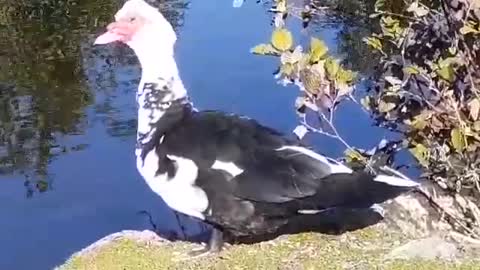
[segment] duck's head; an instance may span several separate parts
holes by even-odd
[[[122,7],[115,15],[115,21],[111,23],[107,26],[107,31],[96,38],[94,44],[105,44],[115,42],[123,42],[133,49],[137,55],[145,53],[153,53],[152,50],[164,53],[173,53],[173,48],[177,38],[174,30],[172,26],[157,8],[152,6],[143,0],[127,0]]]

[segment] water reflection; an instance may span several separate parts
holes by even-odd
[[[20,173],[24,175],[27,196],[51,189],[52,176],[48,172],[48,165],[55,156],[65,153],[85,149],[88,144],[72,145],[60,145],[57,138],[65,134],[76,135],[83,134],[89,122],[84,110],[94,102],[94,94],[100,94],[95,103],[98,118],[104,122],[110,135],[117,137],[131,136],[135,134],[136,121],[132,112],[125,118],[117,112],[123,109],[114,102],[115,96],[125,93],[118,93],[118,89],[135,91],[139,76],[137,60],[128,49],[120,46],[101,48],[92,48],[91,43],[86,41],[98,28],[110,22],[114,13],[122,3],[114,0],[104,1],[64,1],[47,0],[43,1],[4,1],[0,13],[0,23],[2,27],[0,36],[0,174]],[[185,1],[166,1],[162,7],[169,20],[177,27],[183,24],[183,11],[186,7]],[[125,81],[126,75],[120,80],[111,78],[123,68],[132,69],[130,81]],[[101,62],[109,66],[105,70]]]

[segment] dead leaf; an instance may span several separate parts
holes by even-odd
[[[474,122],[475,121],[478,120],[479,115],[480,111],[480,100],[476,98],[475,98],[468,103],[468,104],[470,116]]]
[[[378,103],[378,108],[380,112],[384,113],[388,112],[392,110],[396,107],[396,105],[395,103],[391,103],[380,100],[379,105]]]

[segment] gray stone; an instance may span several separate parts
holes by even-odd
[[[456,259],[459,255],[459,251],[454,243],[449,242],[442,238],[438,236],[433,236],[431,237],[425,238],[411,241],[405,244],[394,249],[388,254],[385,256],[389,259],[412,259],[417,258],[430,260],[439,259],[448,260],[452,260]]]

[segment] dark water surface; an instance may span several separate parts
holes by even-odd
[[[126,229],[149,229],[150,225],[145,217],[136,213],[142,209],[151,212],[163,231],[178,231],[178,224],[174,215],[157,196],[150,191],[135,169],[134,147],[136,112],[134,98],[140,71],[137,60],[129,48],[118,45],[93,47],[92,43],[95,36],[112,18],[120,3],[114,0],[97,1],[83,0],[76,1],[7,1],[0,14],[0,144],[0,269],[50,269],[62,263],[69,255],[108,234]],[[293,87],[284,87],[276,83],[272,75],[276,68],[277,59],[255,56],[249,53],[250,47],[268,40],[271,32],[270,17],[264,6],[248,1],[241,9],[233,9],[230,1],[198,1],[186,7],[176,5],[170,9],[169,16],[177,27],[178,35],[177,57],[181,74],[194,103],[200,109],[219,109],[251,116],[266,124],[288,133],[297,125],[293,105],[298,90]],[[372,128],[366,114],[355,106],[347,104],[338,117],[339,129],[347,141],[359,147],[370,147],[384,135],[382,131]],[[325,40],[335,54],[339,46],[338,34],[341,28],[316,26],[315,34]],[[328,154],[339,156],[343,148],[335,141],[316,136],[312,138],[317,148]],[[309,40],[308,34],[300,33],[300,21],[293,21],[290,27],[295,30],[295,39],[305,42]],[[202,229],[187,219],[182,219],[191,235]],[[369,60],[355,59],[358,64]]]

